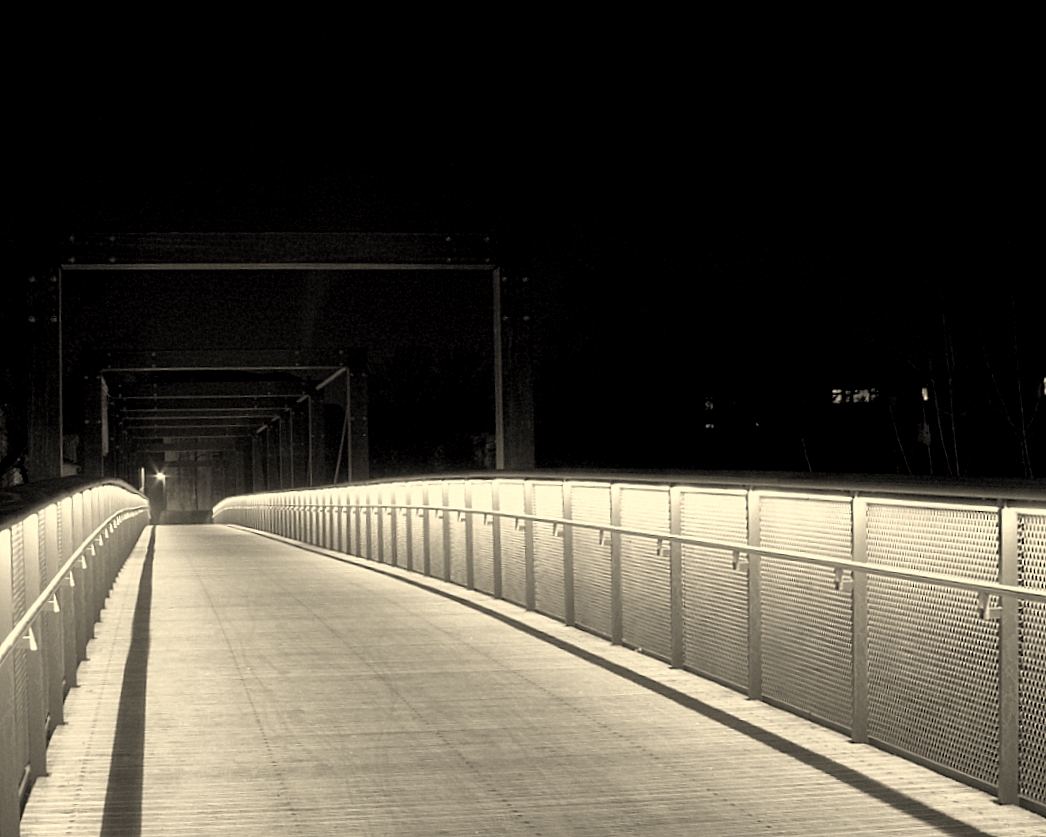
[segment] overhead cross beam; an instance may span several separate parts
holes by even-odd
[[[473,234],[461,235],[378,233],[145,233],[112,235],[71,235],[64,244],[63,270],[440,270],[494,270],[491,237]]]

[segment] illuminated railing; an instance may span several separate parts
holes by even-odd
[[[997,795],[1046,813],[1046,496],[1032,489],[982,491],[889,486],[858,491],[821,484],[799,490],[778,484],[672,484],[644,481],[486,477],[377,483],[228,498],[214,509],[214,522],[240,525],[430,575],[516,603],[728,685],[921,763]]]
[[[20,810],[36,778],[47,774],[47,743],[56,726],[63,723],[63,701],[69,689],[76,685],[77,665],[86,658],[86,649],[113,581],[148,521],[148,503],[144,496],[117,479],[94,482],[58,480],[5,492],[0,501],[0,697],[0,837],[18,837]]]

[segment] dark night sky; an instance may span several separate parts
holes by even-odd
[[[775,111],[726,121],[722,112],[697,119],[676,107],[639,123],[605,115],[586,125],[583,113],[570,123],[533,121],[521,132],[510,126],[458,134],[405,132],[370,140],[303,121],[300,130],[267,131],[264,120],[245,120],[223,134],[184,127],[173,134],[154,124],[128,125],[97,120],[86,142],[64,142],[62,134],[35,146],[25,169],[14,174],[7,226],[15,238],[77,231],[363,231],[492,232],[504,251],[525,259],[534,278],[538,356],[539,464],[672,467],[671,440],[691,433],[690,402],[707,391],[740,393],[749,400],[786,400],[807,386],[887,384],[895,358],[909,355],[936,327],[935,300],[956,298],[969,286],[977,297],[1014,291],[1026,308],[1042,268],[1032,257],[1033,221],[1027,213],[1019,147],[1004,159],[956,134],[933,114],[904,113],[891,120]],[[195,340],[214,345],[296,344],[352,339],[367,346],[376,371],[425,362],[427,347],[456,345],[460,356],[484,357],[489,346],[489,295],[466,278],[443,277],[419,290],[414,278],[300,276],[183,279],[175,296],[158,303],[150,276],[129,287],[124,276],[104,287],[105,300],[137,315],[94,328],[100,342],[147,330],[155,348],[176,340],[189,327],[157,328],[171,305],[194,311]],[[258,315],[282,325],[261,337]],[[689,453],[678,467],[699,465]]]

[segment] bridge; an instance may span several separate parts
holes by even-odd
[[[0,772],[0,834],[689,834],[1042,834],[1046,799],[1046,502],[1035,488],[1007,485],[778,478],[718,474],[680,478],[499,472],[240,494],[216,503],[210,525],[154,525],[145,495],[119,479],[44,482],[9,494],[0,531]]]
[[[0,504],[0,836],[57,834],[785,834],[1043,834],[1046,804],[1046,499],[1033,480],[986,482],[733,473],[653,475],[535,471],[530,288],[525,270],[501,258],[487,236],[198,234],[75,235],[27,271],[28,484],[4,490]],[[275,271],[281,275],[456,276],[481,288],[493,327],[493,470],[396,480],[371,478],[367,349],[330,341],[317,348],[228,348],[224,333],[174,349],[150,347],[142,334],[103,345],[84,311],[98,276],[156,277],[159,288],[204,287],[217,275],[246,277],[244,287]],[[68,475],[67,425],[81,426],[77,476]]]

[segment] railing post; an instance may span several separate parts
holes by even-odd
[[[89,638],[89,623],[92,599],[89,581],[90,577],[84,566],[86,559],[82,554],[81,559],[75,562],[73,568],[73,578],[76,585],[74,594],[76,621],[75,625],[76,647],[76,662],[86,660],[86,649]],[[74,496],[72,507],[72,548],[75,549],[81,545],[86,535],[83,502],[83,493]]]
[[[762,700],[762,613],[761,590],[761,555],[749,553],[748,565],[748,698],[754,700]],[[748,533],[748,545],[753,546],[760,546],[760,499],[757,491],[750,489],[747,493]]]
[[[533,611],[536,607],[536,588],[534,550],[534,521],[527,519],[525,523],[524,531],[525,557],[525,590],[526,610]],[[532,481],[526,480],[524,484],[524,513],[528,515],[534,515],[534,487]]]
[[[501,518],[495,515],[493,520],[492,545],[493,554],[492,558],[493,572],[493,594],[496,599],[503,599],[502,584]],[[492,480],[491,491],[492,511],[500,511],[499,490],[499,480]]]
[[[682,564],[682,544],[674,538],[670,543],[670,598],[671,666],[675,668],[683,668],[684,664]],[[670,509],[670,534],[681,535],[681,492],[678,486],[672,486],[669,491]]]
[[[465,520],[466,556],[466,587],[470,590],[474,589],[474,545],[473,514],[467,513]],[[465,505],[467,509],[472,509],[472,487],[470,482],[466,480],[464,485],[465,497]]]
[[[854,743],[868,743],[869,686],[868,629],[869,614],[868,595],[868,574],[862,570],[855,570],[853,574],[851,626],[852,668],[852,699],[851,738]],[[867,563],[867,512],[868,504],[865,498],[854,496],[851,503],[852,561]]]
[[[389,523],[390,534],[389,535],[389,549],[391,556],[391,563],[394,567],[400,565],[399,559],[397,529],[397,518],[398,508],[394,499],[390,498],[391,500],[390,506]]]
[[[46,746],[47,742],[47,706],[48,700],[47,669],[44,663],[44,650],[47,638],[43,634],[41,612],[30,622],[30,630],[36,641],[36,647],[25,651],[27,687],[30,777],[31,781],[47,774]],[[46,582],[41,578],[39,548],[39,526],[38,515],[32,515],[23,522],[23,550],[22,555],[25,583],[25,598],[27,607],[37,598]]]
[[[386,560],[385,551],[384,522],[387,510],[382,505],[385,493],[384,487],[378,490],[379,507],[374,510],[376,515],[377,523],[377,560],[382,563],[392,563]]]
[[[611,640],[613,645],[621,645],[623,637],[622,571],[622,541],[620,532],[614,531],[611,535],[611,592]],[[611,526],[621,527],[621,487],[616,484],[611,484]]]
[[[15,700],[14,653],[0,667],[0,835],[19,835],[20,803],[18,792],[23,766],[18,763],[16,742],[18,723],[15,713]],[[0,585],[0,636],[7,636],[14,624],[12,593],[10,581],[12,577],[12,537],[11,528],[0,530],[0,579],[5,580]]]
[[[429,486],[426,484],[422,486],[422,504],[425,508],[422,520],[423,530],[423,572],[425,576],[430,576],[431,572],[431,549],[430,545],[431,537],[431,514],[428,508],[429,504]]]
[[[372,495],[369,488],[365,495],[366,515],[366,536],[365,540],[366,546],[366,553],[365,557],[369,560],[373,560],[372,546],[371,523],[372,508],[371,507]]]
[[[43,626],[46,640],[45,657],[47,672],[49,715],[48,734],[52,734],[56,726],[65,722],[63,716],[65,659],[64,617],[61,610],[61,587],[56,592],[54,601],[58,604],[58,613],[51,606],[45,609]],[[40,563],[46,570],[42,583],[44,587],[56,576],[60,565],[58,550],[58,505],[51,505],[42,512],[44,560]]]
[[[999,651],[1000,655],[999,676],[999,753],[998,798],[1000,804],[1017,804],[1019,799],[1019,604],[1016,595],[1004,594],[1001,598],[1001,616],[999,624]],[[1016,510],[1003,505],[1000,509],[1000,548],[999,583],[1014,586],[1019,584],[1018,551],[1018,523]]]
[[[415,492],[414,487],[408,484],[405,488],[405,502],[408,507],[406,510],[405,527],[406,549],[406,564],[408,571],[416,571],[414,565],[413,542],[413,522],[414,510],[409,507],[417,504],[414,499]]]
[[[58,599],[60,607],[63,626],[63,637],[64,685],[65,693],[77,685],[78,650],[77,645],[77,607],[75,590],[66,582],[60,586]],[[62,502],[57,522],[58,544],[58,566],[63,566],[71,556],[74,548],[78,545],[72,541],[72,503],[70,497]]]
[[[563,562],[564,622],[566,626],[571,627],[575,626],[575,607],[573,541],[574,530],[572,526],[568,525],[563,528]],[[572,520],[572,488],[570,483],[564,479],[562,483],[562,500],[563,516],[565,520]]]
[[[449,504],[449,486],[446,480],[441,482],[442,491],[441,496],[442,511],[443,564],[442,577],[444,581],[451,582],[450,543],[450,518],[447,511]]]

